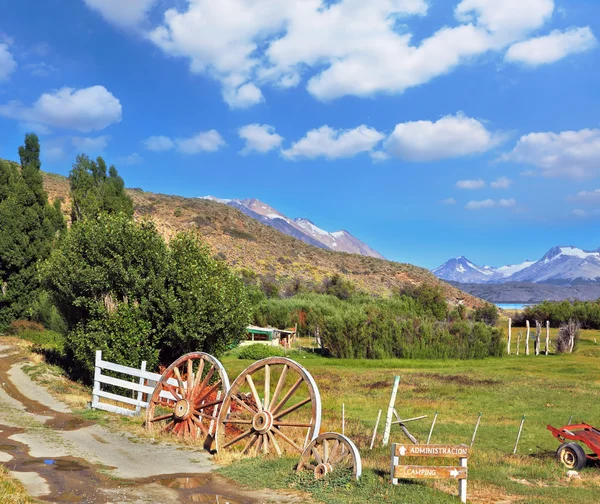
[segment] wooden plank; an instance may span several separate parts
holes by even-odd
[[[400,376],[395,376],[392,392],[387,412],[386,419],[382,444],[384,447],[388,445],[391,428],[392,418],[394,411],[394,407],[396,399],[397,392],[400,380]]]
[[[142,401],[127,397],[122,396],[101,390],[96,394],[100,397],[118,402],[122,402],[122,403],[131,405],[133,406],[146,408],[149,403]]]
[[[105,410],[109,412],[127,416],[135,416],[136,414],[135,410],[131,410],[112,405],[103,403],[96,403],[95,409]]]
[[[471,450],[468,445],[453,445],[431,444],[395,444],[395,449],[394,456],[399,457],[426,457],[449,458],[469,458]]]
[[[154,373],[113,363],[106,361],[101,360],[95,364],[96,366],[106,370],[117,372],[138,378],[142,378],[156,382],[160,380],[161,376],[162,375]]]
[[[95,377],[97,382],[124,388],[129,390],[140,391],[144,393],[153,394],[154,388],[120,379],[102,375]]]
[[[412,466],[400,465],[394,467],[394,478],[399,479],[451,479],[460,480],[467,479],[468,474],[468,470],[466,467],[458,466]]]

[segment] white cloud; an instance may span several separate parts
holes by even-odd
[[[17,68],[17,64],[11,52],[10,52],[8,44],[0,43],[0,82],[7,80],[16,69]]]
[[[33,76],[37,77],[44,78],[48,77],[59,72],[58,69],[51,65],[44,62],[37,63],[27,64],[23,66],[23,69],[29,72]]]
[[[504,208],[516,206],[516,200],[513,198],[509,199],[501,199],[497,201],[492,199],[489,199],[477,201],[470,201],[466,204],[465,208],[469,210],[473,210],[486,209],[498,207],[504,207]]]
[[[487,184],[482,180],[461,180],[456,182],[456,187],[462,189],[474,190],[483,188]]]
[[[347,158],[363,152],[371,151],[380,141],[384,139],[384,135],[376,130],[365,125],[349,130],[336,130],[326,125],[316,129],[311,130],[300,140],[292,144],[290,148],[286,150],[282,150],[282,155],[286,158],[291,159],[324,157],[328,159]]]
[[[141,164],[143,162],[143,158],[137,153],[132,153],[131,155],[118,157],[116,161],[118,165],[129,165],[129,166]]]
[[[572,210],[572,214],[576,217],[581,218],[587,218],[597,214],[598,212],[596,211],[592,211],[592,212],[577,208]]]
[[[486,152],[497,145],[501,140],[500,136],[490,133],[481,122],[458,113],[454,116],[448,115],[435,122],[427,121],[417,121],[398,124],[385,143],[386,150],[392,155],[408,161],[431,161],[457,157]]]
[[[27,107],[15,101],[0,106],[0,115],[33,125],[71,129],[83,132],[101,130],[112,124],[120,122],[122,117],[122,108],[118,99],[102,86],[94,86],[78,90],[66,87],[50,93],[44,93],[31,107]]]
[[[196,154],[202,152],[213,152],[225,145],[225,142],[219,133],[215,129],[204,132],[201,132],[188,138],[180,139],[176,140],[177,147],[180,152],[187,154]]]
[[[71,138],[72,143],[75,148],[78,152],[89,154],[94,154],[103,152],[106,148],[111,137],[108,135],[103,135],[96,137],[85,137],[75,136]]]
[[[175,147],[175,142],[170,138],[166,136],[151,136],[142,142],[145,149],[150,151],[159,152],[170,150]]]
[[[109,22],[122,27],[129,27],[138,25],[144,21],[148,12],[156,0],[84,0],[85,4],[90,8],[97,11]]]
[[[505,57],[505,61],[522,63],[531,66],[553,63],[571,54],[581,53],[597,47],[598,43],[589,26],[581,28],[572,28],[566,31],[554,30],[548,35],[534,38],[512,45],[508,50]]]
[[[512,185],[512,181],[506,177],[499,177],[494,181],[490,183],[490,186],[495,189],[507,189]]]
[[[411,87],[421,85],[491,51],[501,51],[542,27],[551,16],[554,8],[554,0],[461,0],[455,8],[455,21],[452,26],[442,26],[427,38],[414,43],[409,23],[411,17],[423,16],[428,12],[429,0],[341,0],[333,2],[322,0],[284,1],[278,0],[181,0],[177,6],[166,10],[160,24],[147,32],[146,37],[167,54],[187,59],[192,73],[209,75],[221,83],[224,100],[233,108],[250,106],[263,100],[262,87],[269,85],[286,88],[305,82],[309,92],[319,100],[332,100],[346,95],[369,96],[378,93],[400,93]],[[139,23],[151,4],[152,0],[85,0],[112,22],[121,25]],[[132,15],[121,14],[122,9],[132,9]]]
[[[588,202],[593,203],[600,202],[600,189],[596,189],[591,191],[581,191],[576,195],[567,197],[567,200],[574,201]]]
[[[600,129],[584,129],[579,131],[567,131],[559,133],[546,132],[542,133],[531,133],[520,138],[513,151],[502,156],[499,160],[506,161],[511,161],[533,166],[541,169],[543,176],[558,177],[586,178],[600,175]]]
[[[283,137],[276,133],[274,127],[270,125],[250,124],[242,127],[237,131],[240,137],[247,143],[241,153],[248,153],[253,151],[261,153],[265,153],[280,146],[283,140]]]
[[[387,152],[383,151],[371,151],[369,154],[372,159],[374,163],[382,162],[390,159],[391,157]]]
[[[443,205],[456,205],[457,202],[456,201],[454,198],[450,197],[440,201],[439,203]]]

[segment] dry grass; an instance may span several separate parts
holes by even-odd
[[[0,465],[0,502],[3,504],[33,504],[37,502],[28,495],[23,485],[17,480],[11,478],[7,469],[2,465]]]

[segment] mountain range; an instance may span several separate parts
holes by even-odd
[[[334,251],[352,253],[381,259],[385,259],[382,255],[347,231],[343,230],[332,232],[325,231],[306,218],[299,218],[291,219],[267,204],[257,199],[223,199],[205,195],[203,199],[228,205],[239,210],[248,216],[287,235],[300,240],[310,245]]]
[[[432,271],[438,278],[455,283],[482,284],[496,284],[512,282],[524,282],[558,284],[564,285],[600,282],[600,249],[593,251],[588,251],[572,246],[557,246],[552,248],[540,259],[536,261],[526,261],[520,264],[497,267],[477,265],[463,256],[451,259]]]

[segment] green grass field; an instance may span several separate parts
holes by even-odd
[[[377,502],[430,503],[456,502],[456,483],[443,481],[420,483],[407,481],[396,487],[389,485],[390,449],[381,447],[383,422],[395,374],[401,377],[396,407],[402,418],[429,415],[427,419],[411,423],[410,430],[420,441],[425,442],[435,411],[439,414],[431,443],[469,444],[479,411],[483,414],[469,466],[468,494],[471,502],[573,503],[597,501],[600,490],[600,467],[589,467],[580,472],[580,479],[569,480],[554,456],[558,443],[546,429],[546,425],[563,426],[573,415],[573,422],[585,421],[594,425],[600,424],[600,345],[594,343],[594,338],[600,340],[600,331],[583,331],[579,348],[574,355],[533,355],[533,344],[529,356],[524,356],[524,343],[521,341],[521,354],[475,361],[439,360],[342,360],[325,358],[311,352],[295,352],[290,355],[309,370],[318,384],[323,404],[322,432],[331,431],[341,432],[341,409],[344,402],[346,415],[346,433],[360,448],[364,467],[363,476],[358,484],[334,480],[319,484],[295,475],[292,470],[297,458],[247,460],[224,467],[221,471],[230,478],[252,487],[307,489],[316,500],[331,503]],[[237,359],[238,349],[221,359],[232,379],[252,361]],[[383,410],[376,446],[371,452],[368,446],[379,408]],[[522,414],[526,419],[517,455],[512,454]],[[405,438],[397,426],[393,426],[391,442],[405,442]],[[513,342],[521,329],[513,328]],[[454,463],[446,459],[441,465]]]

